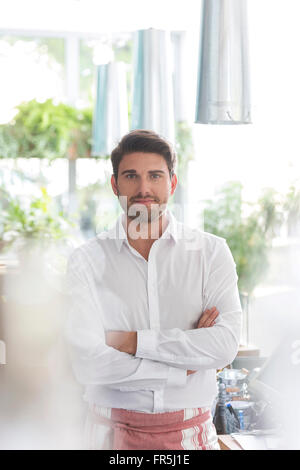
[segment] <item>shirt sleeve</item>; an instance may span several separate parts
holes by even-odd
[[[237,284],[236,266],[229,248],[225,240],[218,238],[218,245],[211,257],[208,276],[203,289],[203,311],[214,306],[220,311],[214,327],[202,328],[183,331],[177,328],[156,331],[152,330],[140,330],[137,335],[138,339],[136,357],[161,361],[168,365],[184,369],[198,370],[211,369],[219,369],[231,363],[237,354],[240,336],[241,324],[241,307]]]
[[[65,336],[75,377],[81,383],[85,385],[104,385],[114,389],[127,391],[148,390],[155,391],[160,390],[167,386],[184,386],[186,382],[186,372],[151,359],[141,359],[107,346],[105,342],[105,333],[101,319],[103,312],[103,307],[95,294],[85,256],[78,248],[69,259],[66,280],[67,306],[67,318],[65,324]]]

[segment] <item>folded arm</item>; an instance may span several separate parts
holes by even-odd
[[[137,348],[138,332],[111,331],[105,333],[106,340],[106,344],[122,352],[126,352],[130,354],[137,355]],[[216,320],[219,314],[218,310],[214,307],[210,309],[207,309],[202,313],[197,325],[197,328],[208,328],[213,326],[216,324]],[[195,370],[187,370],[187,376],[197,371]],[[150,330],[144,330],[147,331],[152,331]]]
[[[158,331],[148,330],[138,331],[136,357],[158,360],[168,365],[184,369],[200,370],[213,368],[218,369],[230,364],[236,356],[238,349],[241,325],[241,308],[237,284],[236,266],[229,248],[225,240],[221,239],[210,260],[209,270],[204,287],[204,310],[215,305],[220,313],[213,328],[200,328],[192,330],[183,331],[177,328]]]
[[[235,357],[238,350],[241,322],[241,309],[237,285],[237,277],[235,263],[225,240],[221,240],[214,254],[204,288],[204,310],[216,306],[220,314],[211,328],[201,328],[201,326],[196,329],[184,331],[178,328],[159,330],[141,330],[136,333],[136,337],[131,336],[132,341],[136,343],[136,357],[158,361],[167,365],[181,369],[188,370],[218,369],[230,364]],[[131,349],[135,345],[131,343]]]
[[[105,385],[111,388],[127,391],[132,390],[161,390],[167,385],[185,386],[186,381],[186,371],[181,371],[166,364],[150,359],[137,358],[127,353],[119,351],[107,345],[105,341],[105,334],[101,318],[103,314],[103,309],[93,286],[94,281],[85,256],[81,250],[77,250],[69,260],[67,276],[68,312],[65,328],[65,335],[69,348],[72,365],[77,380],[83,384]]]

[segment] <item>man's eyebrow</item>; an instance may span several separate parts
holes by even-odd
[[[123,171],[122,170],[121,175],[128,173],[135,174],[136,172],[136,170],[132,169],[128,169]],[[160,173],[165,174],[165,171],[161,170],[149,170],[148,173]]]
[[[129,170],[125,170],[121,172],[122,175],[128,173],[136,173],[136,170],[132,169],[127,169]]]

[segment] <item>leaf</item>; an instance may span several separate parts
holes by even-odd
[[[247,203],[242,200],[242,186],[240,182],[233,181],[228,183],[221,188],[213,200],[209,200],[205,201],[204,217],[204,228],[206,231],[225,238],[230,248],[236,263],[240,291],[244,291],[251,294],[256,286],[261,280],[268,266],[268,252],[271,245],[271,240],[282,221],[280,206],[276,191],[272,190],[265,190],[255,205]],[[244,215],[246,206],[247,208],[248,217]]]
[[[56,106],[50,98],[43,103],[40,103],[35,100],[20,104],[17,108],[18,112],[12,123],[0,126],[0,158],[15,158],[19,157],[30,158],[47,158],[51,159],[58,158],[67,157],[69,148],[74,142],[74,135],[76,135],[76,145],[80,152],[77,156],[82,157],[90,155],[91,150],[92,128],[92,109],[78,110],[74,107],[61,103]]]

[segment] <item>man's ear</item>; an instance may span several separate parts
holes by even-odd
[[[171,182],[171,188],[170,195],[171,197],[174,193],[177,185],[178,180],[177,182],[177,177],[175,173],[172,175]]]
[[[115,178],[115,177],[113,174],[111,177],[111,185],[114,193],[117,197],[119,194],[119,193],[117,185]]]

